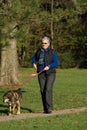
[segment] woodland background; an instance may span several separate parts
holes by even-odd
[[[34,53],[41,44],[41,40],[43,36],[48,36],[51,38],[52,46],[55,50],[57,53],[59,61],[59,67],[62,68],[87,68],[87,15],[87,0],[14,0],[0,0],[0,70],[1,80],[2,82],[6,81],[7,83],[8,79],[12,80],[11,78],[15,79],[15,82],[18,83],[16,76],[17,70],[17,66],[28,67],[32,67],[31,61],[31,57],[32,57]],[[6,79],[6,75],[7,75],[11,76]],[[3,79],[3,75],[5,75],[4,77]],[[13,81],[8,81],[11,82]]]

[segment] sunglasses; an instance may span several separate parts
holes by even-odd
[[[46,45],[48,43],[41,43]]]

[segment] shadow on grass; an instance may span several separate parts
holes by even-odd
[[[0,115],[4,114],[8,115],[9,111],[9,106],[8,105],[0,104]],[[32,110],[25,107],[21,107],[22,112],[25,111],[26,112],[30,112],[28,113],[34,112]]]
[[[32,110],[24,107],[21,107],[22,110],[32,113],[30,112],[34,112]]]
[[[6,105],[0,104],[0,114],[6,114],[7,115],[9,111],[8,106]],[[5,108],[5,109],[4,110],[4,108]]]

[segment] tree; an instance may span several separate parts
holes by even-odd
[[[11,17],[12,13],[11,14],[10,10],[12,7],[12,1],[10,0],[6,1],[1,1],[1,8],[2,6],[1,10],[2,9],[1,15],[2,16],[0,17],[4,19],[1,19],[1,23],[2,27],[0,28],[1,32],[0,30],[2,38],[1,39],[2,46],[1,47],[1,71],[0,69],[1,73],[1,83],[7,85],[15,85],[19,83],[18,78],[18,73],[17,69],[18,65],[17,54],[17,47],[16,49],[17,42],[15,38],[15,33],[17,30],[17,26],[16,22],[12,20],[13,18]]]
[[[40,46],[42,37],[45,35],[50,36],[53,41],[53,46],[54,48],[57,52],[61,66],[66,67],[86,66],[86,56],[85,58],[86,53],[87,33],[86,29],[87,25],[87,14],[86,16],[87,10],[87,1],[85,0],[81,1],[81,0],[35,0],[25,0],[27,1],[21,0],[1,0],[0,3],[0,35],[3,29],[7,29],[8,31],[7,32],[9,33],[3,33],[2,36],[2,41],[0,36],[0,45],[3,41],[4,45],[9,42],[6,42],[12,39],[11,35],[10,37],[11,32],[14,32],[15,35],[14,35],[13,39],[17,40],[17,47],[18,57],[20,60],[20,65],[29,66],[31,65],[31,58],[33,54],[37,49]],[[61,59],[64,59],[63,62],[61,62]]]
[[[9,40],[5,45],[4,44],[2,48],[1,63],[1,83],[7,85],[17,85],[19,83],[18,79],[17,75],[18,77],[18,69],[17,71],[18,67],[17,69],[18,65],[17,54],[16,48],[16,44],[17,44],[15,39],[11,38],[13,39],[9,39]]]
[[[27,0],[26,1],[22,0],[1,0],[0,3],[0,32],[1,36],[0,41],[1,39],[0,44],[2,44],[1,53],[1,72],[1,81],[4,85],[4,83],[8,85],[13,85],[18,84],[18,73],[17,69],[18,65],[17,52],[17,47],[19,47],[21,48],[22,46],[27,47],[28,45],[28,40],[29,36],[33,38],[35,36],[30,34],[32,33],[29,32],[29,27],[32,25],[29,25],[30,18],[32,15],[32,19],[35,19],[33,18],[36,13],[35,12],[37,8],[38,4],[38,0],[31,1]]]

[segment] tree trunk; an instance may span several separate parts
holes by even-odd
[[[53,41],[53,0],[51,2],[51,18],[52,16],[51,23],[51,38]]]
[[[51,17],[52,15],[51,24],[51,35],[52,43],[53,43],[53,38],[54,38],[53,34],[54,36],[53,27],[53,2],[55,1],[52,0],[51,3]],[[52,44],[52,48],[53,48],[53,44]]]
[[[17,43],[15,39],[10,39],[8,43],[2,48],[1,59],[1,83],[5,85],[17,85],[19,83],[18,78],[18,69],[17,71],[18,66],[18,62],[17,55],[16,45]]]

